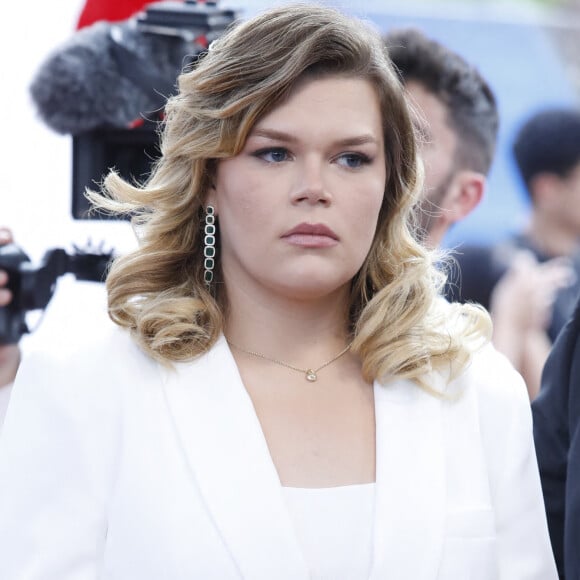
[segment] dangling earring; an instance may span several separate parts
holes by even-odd
[[[204,235],[204,280],[207,286],[210,286],[213,279],[213,271],[215,263],[215,235],[216,231],[215,222],[215,216],[214,207],[209,204],[206,208]]]

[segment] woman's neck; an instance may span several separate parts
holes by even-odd
[[[295,361],[307,355],[309,360],[314,356],[322,360],[344,347],[348,341],[348,324],[347,291],[343,289],[335,293],[320,298],[308,300],[297,300],[278,295],[261,295],[254,293],[247,293],[238,288],[228,293],[228,312],[225,331],[227,339],[243,348],[271,356],[292,355]]]

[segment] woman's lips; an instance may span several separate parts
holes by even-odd
[[[332,247],[338,243],[338,237],[333,230],[323,224],[313,224],[303,223],[296,226],[281,236],[284,240],[293,245],[309,248],[321,248]]]

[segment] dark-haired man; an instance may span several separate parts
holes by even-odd
[[[494,156],[499,120],[496,99],[487,82],[475,67],[471,65],[458,54],[414,28],[392,30],[384,39],[389,55],[399,72],[409,94],[425,119],[423,157],[425,165],[425,197],[419,215],[427,246],[437,247],[451,226],[465,217],[477,206],[483,195],[486,179]]]

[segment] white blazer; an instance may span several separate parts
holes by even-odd
[[[25,361],[15,385],[0,444],[0,579],[5,580],[307,580],[309,576],[285,503],[279,480],[255,412],[226,341],[222,337],[211,351],[193,362],[166,369],[144,355],[123,330],[115,330],[105,339],[61,360],[38,353]],[[502,356],[489,347],[479,354],[453,387],[464,391],[458,401],[438,399],[405,380],[374,385],[376,412],[376,507],[372,580],[551,580],[557,578],[549,542],[532,439],[531,416],[524,383]],[[442,378],[433,376],[433,387],[442,387]]]

